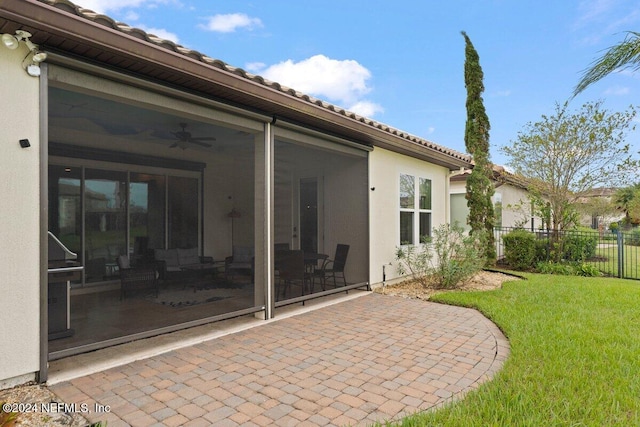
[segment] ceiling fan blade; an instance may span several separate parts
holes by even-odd
[[[192,141],[214,141],[218,140],[214,137],[193,137],[189,139]]]
[[[212,147],[212,144],[206,143],[207,142],[202,142],[197,139],[190,139],[189,142],[205,147]]]
[[[176,148],[178,146],[178,142],[172,144],[168,147],[171,148]]]
[[[179,131],[175,132],[170,132],[174,137],[180,140],[187,140],[191,138],[191,133],[184,131]]]

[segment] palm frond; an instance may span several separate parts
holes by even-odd
[[[580,81],[574,90],[573,95],[574,97],[592,84],[598,81],[609,74],[619,69],[625,69],[630,68],[636,71],[640,69],[640,33],[629,31],[623,41],[607,50],[603,56],[593,62],[590,68],[585,71]]]

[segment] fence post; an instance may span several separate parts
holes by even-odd
[[[617,230],[617,239],[618,255],[617,259],[618,263],[618,277],[623,279],[624,275],[624,239],[623,234],[624,234],[621,230]]]

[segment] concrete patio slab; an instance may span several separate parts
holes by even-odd
[[[361,425],[397,418],[437,406],[462,395],[490,378],[500,369],[508,354],[508,342],[498,328],[475,310],[370,293],[345,300],[257,326],[170,351],[142,360],[54,384],[50,389],[66,403],[86,404],[91,412],[82,414],[91,421],[107,421],[109,426],[166,425],[328,426]],[[96,412],[107,405],[109,411]]]

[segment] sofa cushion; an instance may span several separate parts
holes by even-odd
[[[233,264],[240,263],[248,263],[250,264],[254,255],[252,247],[245,247],[239,246],[233,248]]]
[[[181,266],[197,264],[201,263],[200,262],[200,258],[198,254],[198,248],[191,248],[187,249],[177,249],[178,261]]]
[[[162,249],[154,249],[154,256],[156,260],[161,261],[165,261],[166,267],[179,267],[178,253],[177,249],[170,249],[166,250]]]

